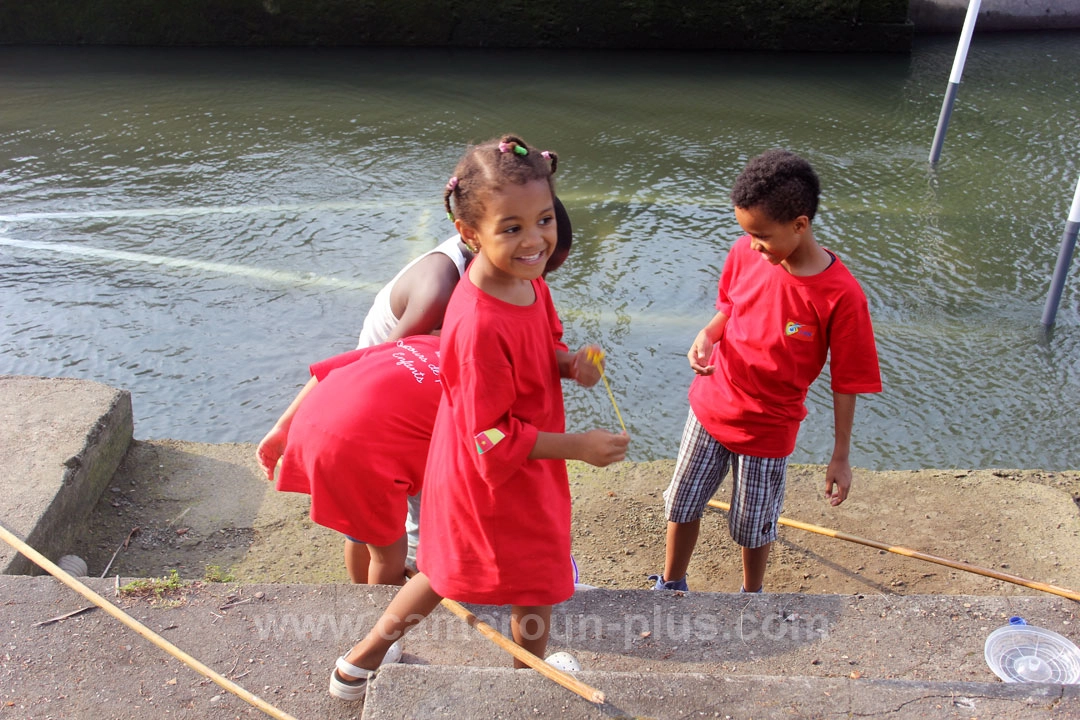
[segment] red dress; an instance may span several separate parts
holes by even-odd
[[[425,480],[420,522],[424,530],[417,561],[438,594],[459,601],[486,604],[549,605],[568,599],[574,591],[570,557],[571,505],[565,460],[528,460],[540,431],[560,433],[566,429],[560,376],[555,351],[561,347],[562,329],[544,280],[533,280],[536,302],[524,307],[509,304],[480,291],[465,274],[455,290],[445,314],[441,347],[443,394],[434,427]]]
[[[276,489],[311,494],[311,520],[363,542],[385,547],[403,535],[408,496],[420,492],[433,421],[441,394],[439,371],[439,337],[417,336],[346,353],[312,365],[311,374],[320,380],[303,400],[292,420]]]

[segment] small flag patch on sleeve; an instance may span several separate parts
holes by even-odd
[[[474,437],[478,454],[482,454],[487,451],[491,450],[497,444],[505,438],[505,434],[496,428],[492,428],[479,433]]]

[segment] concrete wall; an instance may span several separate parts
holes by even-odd
[[[976,24],[976,32],[1021,30],[1080,29],[1080,0],[982,0]],[[947,32],[958,32],[962,27],[968,5],[968,0],[909,0],[909,15],[918,33]]]
[[[10,0],[0,3],[0,44],[261,45],[322,45],[720,49],[861,50],[905,51],[910,48],[913,27],[907,19],[908,0],[588,0],[285,0]]]

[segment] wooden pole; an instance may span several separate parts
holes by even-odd
[[[559,670],[519,645],[479,619],[467,609],[455,601],[444,597],[441,604],[448,609],[502,649],[541,674],[591,702],[598,704],[605,704],[604,693]]]
[[[868,546],[909,557],[935,563],[963,571],[985,576],[1064,597],[1076,601],[1080,601],[1080,593],[1061,587],[1032,580],[986,568],[947,559],[898,546],[894,546],[815,525],[781,517],[778,521],[779,525],[784,525],[835,538]],[[726,511],[730,510],[730,504],[710,499],[709,506]]]
[[[222,687],[270,716],[279,720],[296,720],[292,716],[273,706],[229,679],[219,674],[174,645],[130,616],[49,560],[0,524],[0,537],[19,552],[66,585],[150,642]]]

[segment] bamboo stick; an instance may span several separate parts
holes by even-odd
[[[519,645],[479,619],[467,609],[455,601],[444,598],[441,603],[444,606],[502,649],[541,674],[591,702],[598,704],[605,704],[604,693],[559,670]]]
[[[295,718],[273,706],[229,679],[224,677],[174,645],[133,618],[53,563],[0,524],[0,537],[19,552],[76,592],[99,607],[142,637],[230,692],[277,720],[295,720]]]
[[[899,546],[894,546],[834,530],[820,526],[780,517],[777,523],[784,525],[831,537],[872,547],[901,555],[1000,580],[1064,597],[1076,601],[1080,601],[1080,593],[1054,585],[1032,580],[986,568],[935,556]],[[730,511],[730,504],[715,500],[709,500],[709,506],[726,511]]]

